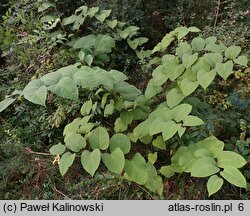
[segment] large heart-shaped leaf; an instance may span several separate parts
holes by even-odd
[[[233,46],[233,45],[229,47],[225,50],[225,56],[230,59],[233,59],[237,57],[241,51],[241,47],[239,46]]]
[[[117,148],[121,149],[122,150],[124,154],[126,154],[130,152],[131,144],[130,140],[129,139],[126,135],[121,133],[116,133],[118,134],[114,134],[110,140],[110,151],[112,152]]]
[[[216,64],[216,68],[215,68],[218,74],[219,74],[225,81],[232,72],[233,70],[233,63],[230,59],[230,61],[228,61],[225,63],[218,63]]]
[[[43,81],[39,80],[32,80],[32,81],[28,83],[28,85],[24,88],[23,93],[24,97],[31,102],[37,104],[44,106],[45,106],[45,103],[47,95],[47,90],[46,86],[45,86]]]
[[[204,39],[200,37],[197,37],[193,39],[191,43],[192,49],[195,51],[199,51],[203,50],[203,49],[205,45],[205,41]]]
[[[197,79],[200,85],[205,89],[211,84],[214,79],[216,75],[216,71],[214,70],[212,70],[208,72],[202,69],[200,70],[199,70],[197,75]]]
[[[131,161],[127,160],[126,160],[125,164],[124,169],[129,178],[133,181],[139,184],[143,185],[147,182],[148,178],[148,175],[146,167],[146,162],[144,158],[142,157],[140,153],[136,153]]]
[[[119,174],[121,173],[123,169],[125,164],[125,160],[123,151],[119,148],[116,148],[111,154],[107,154],[107,153],[102,154],[102,160],[108,169],[112,172]]]
[[[179,122],[188,116],[188,115],[191,111],[192,110],[192,106],[189,104],[181,104],[177,106],[172,110],[174,120],[177,122]]]
[[[234,62],[238,64],[243,66],[247,66],[248,60],[249,59],[245,56],[240,56],[237,58],[233,59]]]
[[[188,68],[192,66],[196,61],[198,59],[198,55],[196,54],[191,55],[185,54],[184,54],[182,58],[183,63],[186,68]]]
[[[69,99],[77,100],[78,98],[78,89],[74,81],[69,77],[62,77],[64,78],[60,79],[58,83],[50,86],[48,86],[48,90],[52,91],[52,92],[61,97]]]
[[[60,160],[59,166],[59,170],[62,176],[64,176],[66,172],[67,172],[69,168],[73,163],[75,159],[75,155],[76,157],[75,153],[73,154],[69,152],[67,152],[63,154]]]
[[[171,120],[172,121],[169,121],[163,124],[162,127],[162,134],[164,141],[168,140],[168,139],[172,138],[179,129],[181,126],[181,124],[178,124]]]
[[[188,96],[189,95],[194,92],[196,88],[197,88],[199,84],[198,81],[195,81],[195,82],[188,79],[189,78],[184,78],[181,82],[181,89],[184,95]]]
[[[167,103],[170,108],[172,108],[180,103],[185,97],[185,96],[178,88],[174,88],[172,89],[168,92],[167,93]]]
[[[92,149],[99,149],[104,150],[108,148],[109,146],[109,135],[106,129],[102,127],[98,127],[92,131],[89,137],[89,139],[90,145]]]
[[[99,166],[101,159],[101,153],[99,149],[96,149],[92,152],[90,152],[86,150],[82,152],[81,157],[81,163],[84,169],[85,169],[93,178],[94,174]]]

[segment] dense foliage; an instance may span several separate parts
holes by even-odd
[[[0,119],[3,123],[0,132],[4,138],[0,148],[2,152],[2,176],[10,180],[0,182],[3,189],[0,198],[15,198],[9,190],[12,175],[19,180],[23,174],[23,185],[31,177],[39,190],[49,188],[67,197],[54,186],[63,179],[57,173],[54,165],[58,165],[60,174],[65,178],[69,178],[73,187],[81,182],[91,188],[91,180],[87,173],[95,180],[99,178],[100,173],[105,173],[99,184],[111,183],[110,174],[121,184],[135,183],[148,193],[158,198],[163,198],[172,189],[169,183],[187,175],[198,178],[205,178],[201,185],[206,184],[208,196],[215,194],[224,186],[224,190],[232,190],[230,184],[243,189],[243,194],[247,199],[249,191],[249,164],[250,160],[249,133],[249,74],[246,37],[233,41],[222,39],[223,31],[217,37],[212,36],[208,26],[203,32],[197,27],[174,26],[178,24],[204,26],[209,25],[205,19],[202,23],[197,21],[199,16],[203,16],[198,7],[194,9],[192,17],[184,10],[181,18],[171,16],[176,19],[164,29],[157,28],[170,22],[169,17],[160,18],[160,13],[168,12],[165,7],[177,7],[178,11],[186,5],[197,5],[195,1],[188,2],[184,1],[159,1],[160,11],[149,11],[149,6],[140,1],[121,5],[118,1],[103,2],[95,1],[99,6],[109,6],[112,10],[94,6],[92,1],[83,5],[77,5],[79,1],[73,7],[71,1],[27,1],[13,1],[5,14],[0,30],[2,58],[1,86]],[[152,13],[152,28],[157,36],[153,39],[145,25],[149,13]],[[211,1],[201,1],[206,6],[208,15],[213,17],[209,9],[217,2]],[[12,168],[22,163],[20,173],[13,174]],[[130,17],[134,10],[144,12],[137,17]],[[77,173],[86,173],[85,177],[77,182]],[[50,189],[47,195],[35,195],[44,198],[53,198]],[[221,24],[217,13],[213,28]],[[123,8],[124,14],[117,14],[118,6]],[[33,167],[28,167],[24,164],[32,163]],[[92,198],[90,194],[80,198]],[[56,177],[50,178],[52,172]],[[77,172],[70,171],[77,168]],[[125,13],[127,9],[131,14]]]

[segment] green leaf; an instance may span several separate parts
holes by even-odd
[[[164,141],[168,140],[168,139],[172,138],[179,129],[181,126],[181,124],[177,124],[173,121],[171,121],[173,120],[169,121],[163,124],[162,127],[162,134]]]
[[[87,134],[95,127],[95,123],[86,123],[82,125],[81,125],[79,129],[79,133],[83,134]]]
[[[176,49],[176,53],[180,59],[181,58],[185,55],[184,54],[192,55],[192,49],[190,45],[186,43],[182,43],[184,42],[180,43],[178,47]]]
[[[48,90],[52,91],[52,92],[61,97],[68,99],[77,100],[79,95],[77,86],[76,85],[74,81],[69,77],[65,77],[61,79],[60,80],[57,84],[52,85],[48,87]]]
[[[196,81],[194,82],[187,78],[184,78],[181,82],[181,89],[184,95],[187,96],[194,92],[196,88],[197,88],[199,84],[198,81]]]
[[[146,167],[146,162],[144,158],[142,157],[140,153],[136,153],[131,161],[127,160],[126,160],[125,164],[124,169],[129,178],[133,181],[141,185],[143,185],[147,182],[148,178],[148,175]]]
[[[134,117],[134,113],[131,111],[122,111],[120,115],[121,121],[122,121],[124,125],[128,125],[132,123]]]
[[[198,126],[204,124],[204,122],[199,118],[195,116],[190,115],[186,117],[183,121],[183,126]]]
[[[148,161],[152,164],[154,164],[157,160],[157,156],[158,158],[157,152],[153,153],[149,153],[148,156]]]
[[[117,118],[115,122],[115,129],[114,127],[116,133],[117,132],[122,132],[127,130],[127,125],[124,124],[121,120],[121,118]]]
[[[89,114],[92,108],[92,106],[93,104],[91,99],[87,101],[82,105],[80,112],[82,113],[80,114],[84,116]]]
[[[119,148],[116,148],[111,154],[107,154],[107,153],[102,154],[102,160],[108,169],[112,172],[119,174],[121,174],[121,173],[123,169],[125,164],[125,160],[123,151]]]
[[[178,129],[178,134],[180,138],[181,138],[185,131],[186,131],[186,127],[182,127]]]
[[[28,83],[28,85],[24,88],[23,92],[24,98],[30,101],[30,102],[44,106],[45,106],[45,103],[47,95],[47,90],[46,86],[45,86],[43,81],[39,80],[32,80],[32,81]]]
[[[220,190],[224,182],[224,180],[216,175],[211,176],[208,180],[207,184],[207,188],[209,195],[210,196],[214,194],[215,193]]]
[[[104,112],[104,117],[106,117],[112,115],[114,111],[114,105],[110,103],[111,104],[107,104],[105,107]]]
[[[241,47],[239,46],[232,46],[228,47],[225,51],[225,56],[230,59],[234,59],[235,58],[239,55],[241,51]]]
[[[85,62],[89,65],[87,66],[91,66],[91,65],[94,59],[93,55],[89,54],[87,55],[86,56],[84,60],[85,60]]]
[[[60,155],[64,153],[66,149],[65,145],[62,145],[60,142],[59,144],[52,146],[49,150],[49,152],[53,155]]]
[[[98,11],[99,11],[99,7],[92,7],[90,8],[89,9],[87,15],[88,16],[91,18],[93,18]]]
[[[211,36],[205,39],[206,44],[209,44],[214,43],[218,40],[217,39],[215,36]]]
[[[205,50],[208,51],[216,53],[221,53],[222,50],[220,46],[214,43],[210,43],[206,45]]]
[[[69,17],[67,17],[62,20],[62,25],[67,25],[71,24],[75,22],[77,17],[76,15],[72,15]]]
[[[94,151],[90,152],[86,150],[82,152],[81,157],[81,163],[84,169],[93,177],[95,173],[99,166],[101,159],[101,153],[99,149],[95,149]]]
[[[186,36],[189,32],[189,31],[187,27],[179,27],[178,32],[178,37],[177,35],[178,40],[180,40]]]
[[[83,149],[86,145],[86,141],[84,137],[77,133],[72,133],[68,135],[66,135],[66,136],[64,140],[64,141],[66,145],[66,147],[75,152],[78,152]]]
[[[107,25],[112,29],[113,29],[117,26],[118,22],[116,19],[111,21],[110,20],[106,20]]]
[[[168,178],[172,177],[175,173],[175,172],[172,167],[173,166],[167,165],[169,166],[162,166],[160,170],[159,170],[161,174],[165,176],[167,178]]]
[[[114,91],[120,94],[123,98],[123,99],[128,100],[132,100],[136,99],[137,96],[141,94],[141,91],[134,86],[129,84],[125,82],[119,81],[121,82],[118,82],[114,83]]]
[[[188,116],[188,115],[191,111],[192,110],[192,106],[189,104],[181,104],[177,106],[173,109],[172,108],[173,117],[176,122],[180,122],[181,121]]]
[[[240,168],[244,166],[247,162],[243,157],[235,152],[231,151],[224,151],[217,153],[215,157],[216,157],[218,161],[216,166],[224,168],[226,166],[232,166],[236,168]]]
[[[150,136],[152,136],[161,132],[162,132],[162,127],[165,122],[163,118],[157,118],[153,120],[152,121],[149,126],[149,132]]]
[[[92,131],[89,137],[89,139],[90,145],[92,149],[97,149],[106,150],[109,146],[109,135],[106,129],[102,127],[98,127]]]
[[[6,98],[0,102],[0,112],[2,112],[4,110],[13,103],[16,99],[9,97],[10,98]]]
[[[209,157],[211,156],[211,154],[208,149],[204,148],[200,148],[194,152],[194,156],[198,158]]]
[[[164,141],[162,136],[160,134],[159,137],[158,135],[154,141],[153,141],[152,145],[158,148],[158,149],[165,150],[166,150],[166,145],[165,141]]]
[[[192,55],[186,54],[183,55],[182,60],[185,67],[188,68],[192,66],[196,61],[198,58],[198,54],[196,53]]]
[[[193,39],[191,43],[192,49],[195,51],[200,51],[204,49],[205,45],[205,41],[204,39],[200,37],[197,37]]]
[[[95,51],[97,52],[104,53],[108,53],[112,52],[112,50],[115,46],[115,41],[111,36],[107,35],[98,35],[96,38],[94,48],[95,46]]]
[[[64,176],[66,172],[67,172],[69,168],[73,163],[75,159],[76,154],[75,153],[73,154],[69,152],[67,152],[63,154],[60,160],[59,166],[59,170],[62,176]]]
[[[168,92],[167,93],[167,103],[170,108],[172,108],[180,103],[185,97],[185,96],[178,88],[174,88],[172,89]]]
[[[190,32],[192,32],[196,33],[201,31],[199,28],[192,26],[188,28],[189,33]]]
[[[234,62],[238,64],[246,67],[248,62],[248,58],[245,56],[240,56],[237,58],[233,59]]]
[[[213,157],[220,152],[222,152],[224,148],[224,143],[216,138],[217,137],[211,136],[207,138],[202,141],[201,141],[197,143],[196,142],[196,146],[200,148],[204,148],[208,149],[212,156]]]
[[[55,7],[55,4],[54,3],[46,2],[44,3],[43,3],[38,7],[38,11],[39,13],[44,11],[51,7]]]
[[[226,63],[218,63],[216,64],[216,68],[215,68],[218,74],[219,74],[225,81],[232,72],[233,70],[233,61],[229,60],[231,61],[227,61]]]
[[[225,166],[223,171],[220,172],[220,175],[226,180],[230,183],[238,187],[247,188],[247,185],[246,180],[242,173],[236,168],[233,166]]]
[[[196,177],[206,177],[214,174],[220,171],[220,170],[216,165],[216,164],[215,160],[211,157],[203,157],[205,158],[198,159],[193,165],[191,169],[191,176]]]
[[[215,67],[216,63],[222,63],[223,59],[223,57],[221,53],[206,53],[204,56],[205,61],[212,67]]]
[[[216,75],[216,71],[214,70],[212,70],[208,72],[202,69],[198,71],[197,75],[197,79],[200,85],[205,89],[211,84],[214,79]]]
[[[126,135],[121,133],[116,133],[118,134],[114,134],[110,140],[110,151],[112,152],[117,148],[118,148],[122,150],[124,154],[128,154],[130,151],[131,147],[131,143],[129,139]]]

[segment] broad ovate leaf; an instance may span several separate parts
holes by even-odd
[[[45,106],[45,103],[47,95],[47,90],[46,86],[45,86],[43,81],[39,80],[32,80],[32,81],[28,83],[28,85],[24,88],[23,92],[24,98],[30,101],[30,102],[44,106]]]
[[[169,121],[163,124],[162,127],[162,134],[164,141],[168,140],[168,139],[172,138],[179,129],[181,126],[181,124],[178,124],[171,120],[172,121]]]
[[[92,131],[89,137],[89,139],[90,145],[92,149],[97,149],[106,150],[109,146],[109,135],[107,131],[104,127],[98,127]]]
[[[62,176],[64,176],[66,172],[67,172],[69,168],[73,163],[75,159],[76,155],[75,153],[73,154],[69,152],[67,152],[63,154],[60,160],[59,166],[59,170]]]
[[[130,140],[129,139],[126,135],[121,133],[116,133],[118,134],[115,134],[111,137],[110,142],[110,151],[112,152],[117,148],[118,148],[122,150],[124,154],[126,154],[130,152],[131,144]]]
[[[78,152],[83,149],[86,145],[86,141],[85,138],[81,135],[77,133],[70,133],[70,134],[66,136],[64,140],[67,148],[68,148],[74,152]]]
[[[224,168],[226,166],[232,166],[236,168],[240,168],[244,166],[247,162],[243,157],[235,152],[231,151],[224,151],[217,153],[215,157],[216,157],[218,161],[217,162],[217,166],[220,167]]]
[[[204,124],[204,122],[199,118],[195,116],[190,115],[188,116],[184,119],[183,120],[183,126],[198,126]]]
[[[230,183],[238,187],[246,188],[247,186],[246,180],[244,176],[238,169],[233,166],[225,166],[223,171],[220,172],[220,175],[226,180]]]
[[[221,189],[222,186],[224,182],[224,180],[216,175],[211,176],[208,180],[207,184],[207,188],[209,195],[210,196],[214,194]]]
[[[191,170],[191,176],[196,177],[206,177],[214,174],[219,172],[220,170],[216,165],[216,161],[211,157],[204,157],[200,159],[199,159],[192,165]]]
[[[107,154],[107,153],[102,154],[102,160],[108,169],[112,172],[119,174],[121,174],[121,173],[123,169],[125,164],[125,160],[123,151],[119,148],[115,148],[115,150],[113,150],[111,154]]]
[[[221,76],[225,81],[232,72],[233,70],[233,63],[230,59],[230,61],[228,61],[225,63],[218,63],[217,62],[216,67],[215,69],[220,76]]]
[[[59,155],[65,152],[66,148],[64,144],[63,146],[60,142],[59,144],[52,146],[49,150],[49,152],[53,155]]]
[[[200,85],[205,89],[211,84],[214,79],[216,75],[216,71],[214,70],[212,70],[208,72],[202,69],[200,70],[199,70],[197,75],[197,79]]]
[[[48,85],[48,90],[52,91],[52,92],[61,97],[68,99],[77,100],[79,95],[78,90],[78,89],[75,83],[71,78],[66,76],[59,80],[59,82],[53,85],[49,86]]]
[[[126,160],[125,164],[124,169],[126,173],[129,178],[130,179],[135,182],[141,185],[147,184],[146,183],[148,179],[148,175],[146,167],[147,167],[145,159],[142,157],[140,153],[136,153],[131,161],[127,160]]]
[[[235,58],[239,55],[241,51],[241,47],[239,46],[235,46],[233,45],[229,47],[225,50],[225,56],[230,59],[234,59]]]
[[[99,149],[95,149],[94,151],[90,152],[87,150],[83,151],[81,155],[81,163],[84,169],[93,177],[95,173],[99,166],[101,159],[101,153]]]

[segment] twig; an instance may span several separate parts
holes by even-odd
[[[214,30],[217,24],[219,14],[221,1],[219,0],[217,2],[216,12],[214,24]]]
[[[58,193],[65,197],[66,199],[71,200],[70,198],[56,188],[54,184],[53,189],[54,190]]]

